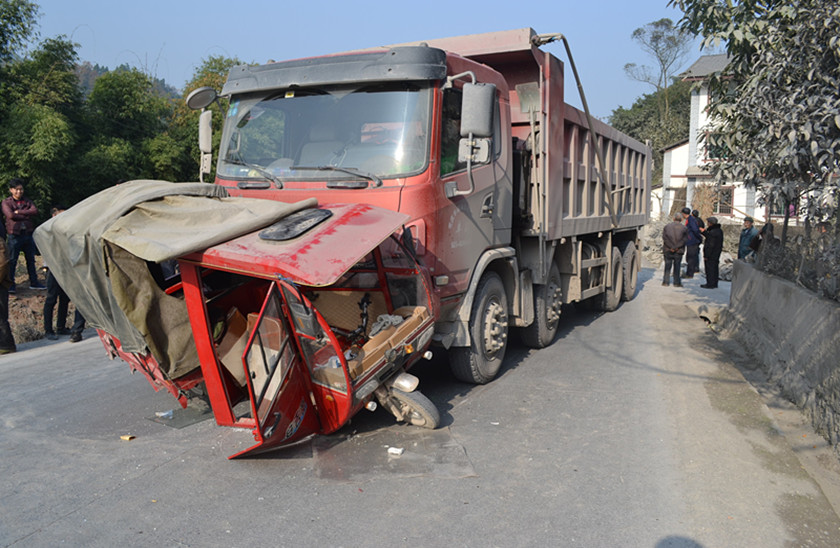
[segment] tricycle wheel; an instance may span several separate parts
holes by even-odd
[[[425,395],[417,391],[411,392],[404,392],[395,388],[391,390],[391,395],[397,402],[405,421],[413,425],[431,429],[436,429],[440,422],[440,417],[437,407]]]

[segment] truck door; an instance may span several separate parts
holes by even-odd
[[[498,214],[500,199],[510,202],[498,194],[496,182],[499,171],[494,161],[500,149],[498,110],[497,104],[493,145],[490,162],[483,165],[473,165],[474,191],[469,195],[446,198],[439,212],[438,222],[441,230],[437,231],[437,247],[439,260],[444,272],[439,267],[435,272],[450,275],[450,288],[453,293],[467,290],[472,268],[485,249],[508,243],[496,241],[496,228],[502,228]],[[454,181],[461,190],[469,188],[470,182],[465,162],[459,162],[458,155],[460,132],[462,93],[459,88],[444,89],[441,126],[441,181],[444,186]]]
[[[259,315],[249,313],[248,322],[250,336],[243,358],[252,410],[256,424],[254,435],[258,443],[254,446],[231,457],[232,458],[259,452],[295,442],[320,431],[320,423],[309,395],[307,370],[293,340],[285,314],[281,295],[276,283],[272,283]]]

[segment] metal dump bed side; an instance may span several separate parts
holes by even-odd
[[[600,121],[593,118],[594,132],[602,149],[605,162],[606,190],[598,174],[599,163],[585,114],[564,102],[564,64],[557,57],[538,48],[538,35],[532,28],[464,36],[426,41],[428,45],[454,52],[491,67],[503,75],[508,84],[511,113],[511,135],[527,143],[532,153],[531,170],[528,184],[524,187],[525,217],[521,230],[524,235],[542,236],[546,240],[641,226],[647,222],[649,211],[651,152],[647,146],[621,133]],[[613,207],[617,227],[613,224],[607,204],[609,198]]]

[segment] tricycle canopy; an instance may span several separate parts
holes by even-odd
[[[143,353],[149,348],[170,377],[177,377],[198,366],[183,300],[168,296],[154,279],[162,275],[161,265],[182,255],[211,246],[268,225],[296,211],[316,205],[315,199],[290,204],[254,199],[232,198],[220,186],[200,183],[172,183],[161,181],[138,180],[120,184],[97,193],[38,227],[34,237],[47,265],[61,286],[92,326],[117,337],[124,352]]]

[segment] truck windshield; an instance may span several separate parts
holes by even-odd
[[[400,82],[361,87],[299,88],[232,97],[222,137],[218,170],[220,176],[237,180],[252,179],[283,181],[293,180],[306,181],[374,181],[378,187],[381,179],[400,177],[425,170],[428,158],[431,93],[429,85]]]

